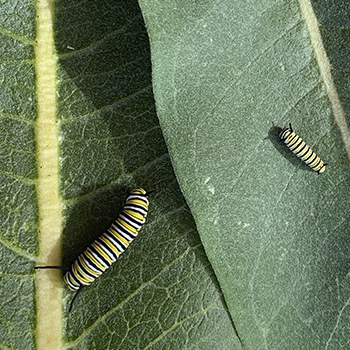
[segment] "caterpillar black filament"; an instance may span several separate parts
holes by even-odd
[[[146,192],[144,189],[138,188],[130,191],[122,211],[118,217],[107,230],[88,247],[73,263],[69,269],[59,266],[44,266],[35,268],[61,268],[67,270],[64,276],[64,280],[71,290],[77,291],[71,303],[69,311],[71,310],[74,301],[83,287],[89,285],[114,263],[123,252],[127,249],[130,244],[137,236],[139,231],[145,222],[148,212],[149,202],[148,197],[151,192]]]
[[[279,135],[280,140],[284,142],[291,151],[299,158],[303,161],[312,169],[319,174],[325,172],[327,164],[323,162],[319,156],[311,149],[311,147],[306,144],[301,137],[296,134],[293,130],[291,124],[289,124],[289,127],[282,129]]]

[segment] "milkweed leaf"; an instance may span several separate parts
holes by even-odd
[[[0,271],[1,305],[0,349],[7,349],[169,349],[242,349],[218,283],[204,252],[194,221],[178,186],[155,110],[152,88],[149,40],[138,1],[85,1],[81,2],[38,0],[34,1],[6,2],[0,4],[0,59],[1,78],[0,83],[1,149],[0,153],[1,199]],[[153,191],[148,219],[137,240],[107,272],[82,292],[70,314],[67,309],[74,294],[65,287],[60,270],[34,270],[35,265],[70,265],[82,250],[106,229],[122,208],[126,190],[138,185]]]
[[[349,348],[350,289],[349,284],[350,249],[349,228],[349,81],[349,24],[350,6],[348,1],[331,2],[311,0],[287,1],[154,1],[140,0],[150,37],[152,57],[154,91],[158,115],[178,181],[193,215],[208,257],[218,279],[237,331],[246,349],[305,349],[309,350]],[[297,131],[329,165],[325,173],[317,175],[305,169],[292,154],[284,153],[271,130],[272,126],[286,127],[291,122]]]

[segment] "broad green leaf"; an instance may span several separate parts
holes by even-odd
[[[178,187],[156,114],[152,91],[151,66],[148,37],[137,1],[86,1],[80,2],[39,0],[34,2],[0,3],[1,22],[1,78],[0,107],[2,139],[0,157],[2,231],[0,241],[2,268],[0,278],[2,308],[0,334],[0,348],[9,349],[147,349],[242,349],[215,276],[203,250],[193,219]],[[85,247],[102,233],[121,210],[125,196],[124,189],[140,186],[152,191],[149,218],[139,237],[117,263],[82,293],[75,303],[72,313],[68,313],[68,305],[74,295],[65,287],[60,271],[36,271],[34,284],[34,265],[69,265]]]
[[[301,0],[228,1],[140,0],[150,37],[153,69],[153,81],[157,110],[177,178],[193,215],[207,254],[216,274],[239,336],[245,349],[310,349],[349,349],[350,292],[349,279],[350,248],[349,211],[349,131],[347,125],[349,106],[349,28],[350,4],[345,1],[334,2]],[[272,124],[286,127],[290,121],[299,134],[305,138],[329,165],[326,172],[319,176],[304,166],[281,146]]]
[[[29,1],[22,1],[21,4],[8,3],[0,5],[0,116],[1,120],[0,127],[1,138],[0,143],[0,228],[0,292],[0,349],[30,349],[34,347],[34,280],[32,271],[33,261],[37,252],[36,233],[38,218],[35,183],[36,171],[34,133],[34,122],[36,114],[35,102],[35,74],[34,63],[35,17],[33,4]]]
[[[58,114],[60,122],[61,193],[64,204],[64,226],[63,263],[67,265],[95,238],[106,228],[121,209],[125,196],[123,189],[140,186],[152,191],[149,218],[139,237],[117,263],[90,287],[85,289],[75,305],[73,312],[66,317],[64,346],[69,349],[171,349],[198,348],[205,349],[240,348],[232,323],[224,305],[218,285],[204,253],[193,221],[176,182],[156,115],[151,82],[151,66],[148,36],[137,1],[83,2],[72,6],[70,1],[59,1],[56,8],[55,36],[58,55]],[[66,300],[70,300],[73,293],[68,293]]]

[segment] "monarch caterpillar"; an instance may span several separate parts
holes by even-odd
[[[38,266],[34,268],[38,269],[57,268],[66,270],[64,280],[71,290],[77,291],[70,304],[69,312],[71,311],[74,301],[79,294],[83,286],[89,285],[114,263],[121,254],[127,249],[129,245],[137,236],[139,231],[145,222],[148,212],[149,202],[148,197],[151,192],[146,192],[143,188],[138,188],[130,191],[122,211],[117,218],[104,233],[92,243],[86,249],[73,263],[70,268],[59,266]]]
[[[319,174],[325,172],[327,164],[323,162],[311,148],[311,147],[306,144],[301,137],[296,134],[293,130],[291,124],[289,124],[289,127],[282,129],[279,135],[280,140],[284,142],[291,151],[299,158],[303,161],[312,169]]]

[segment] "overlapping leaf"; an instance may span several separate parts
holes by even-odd
[[[204,253],[193,221],[176,182],[156,114],[152,91],[151,70],[148,37],[137,1],[86,2],[72,5],[70,1],[59,1],[56,10],[56,43],[59,56],[59,118],[61,122],[61,191],[65,203],[64,246],[64,265],[69,264],[84,248],[106,228],[121,209],[125,196],[124,189],[140,186],[152,191],[149,219],[137,240],[116,264],[89,288],[85,290],[77,301],[71,314],[67,315],[65,327],[66,347],[72,349],[169,349],[199,348],[204,349],[240,348],[231,320],[225,308],[218,285]]]
[[[201,1],[170,1],[157,2],[141,0],[150,37],[157,109],[178,180],[192,212],[209,259],[214,268],[239,335],[246,349],[337,349],[349,347],[349,264],[350,260],[349,219],[349,161],[345,146],[349,140],[347,125],[340,120],[348,110],[349,98],[348,70],[349,4],[343,0],[337,4],[321,1]],[[321,177],[309,170],[281,148],[271,124],[286,126],[289,122],[318,152],[330,166]],[[328,81],[326,69],[331,69],[328,60],[336,70]],[[314,38],[320,24],[321,39]],[[334,99],[335,95],[340,96],[342,107]]]

